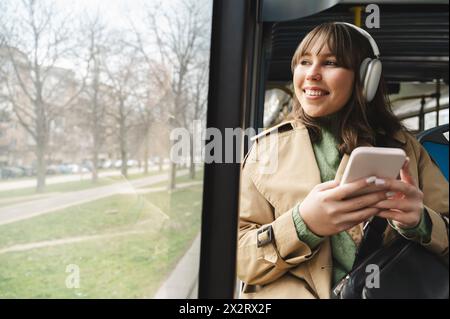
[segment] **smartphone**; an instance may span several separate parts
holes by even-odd
[[[402,149],[398,148],[372,147],[359,147],[354,149],[350,156],[349,160],[340,183],[341,185],[372,176],[376,176],[378,178],[388,178],[395,179],[399,174],[400,170],[406,159],[406,154]],[[354,193],[351,197],[354,197],[376,191],[378,187],[371,185],[361,190]]]

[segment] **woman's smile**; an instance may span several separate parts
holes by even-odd
[[[327,96],[330,94],[329,91],[323,89],[319,87],[314,87],[305,87],[303,90],[303,92],[307,99],[316,100]]]

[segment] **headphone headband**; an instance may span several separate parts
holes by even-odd
[[[354,29],[364,36],[364,37],[368,39],[373,50],[374,55],[378,58],[380,57],[380,53],[377,45],[375,41],[371,35],[365,30],[352,24],[345,22],[335,22],[335,24],[339,24],[346,25]]]

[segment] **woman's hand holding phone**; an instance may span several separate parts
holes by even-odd
[[[387,183],[373,176],[349,183],[340,185],[339,182],[331,181],[319,184],[315,187],[310,192],[299,206],[299,212],[303,220],[310,230],[317,235],[322,236],[330,236],[351,228],[356,225],[380,213],[387,214],[384,210],[384,206],[389,204],[386,202],[388,186],[392,190],[398,188],[398,184],[391,182]],[[362,189],[375,186],[376,191],[366,194],[350,198],[352,194]],[[384,203],[378,208],[379,203]]]
[[[377,203],[373,208],[378,208],[380,211],[377,216],[392,220],[395,226],[405,229],[416,227],[420,222],[424,207],[423,204],[423,193],[417,186],[411,176],[409,169],[409,158],[407,158],[400,172],[400,180],[390,179],[386,179],[386,186],[388,191],[387,196],[388,198]]]

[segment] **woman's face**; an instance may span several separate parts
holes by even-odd
[[[348,101],[352,93],[354,81],[354,72],[336,64],[336,57],[332,55],[327,45],[325,45],[318,55],[310,53],[300,57],[299,61],[294,70],[293,82],[296,96],[299,101],[301,106],[305,113],[311,117],[321,117],[332,114],[340,110]],[[311,52],[317,52],[313,46]]]

